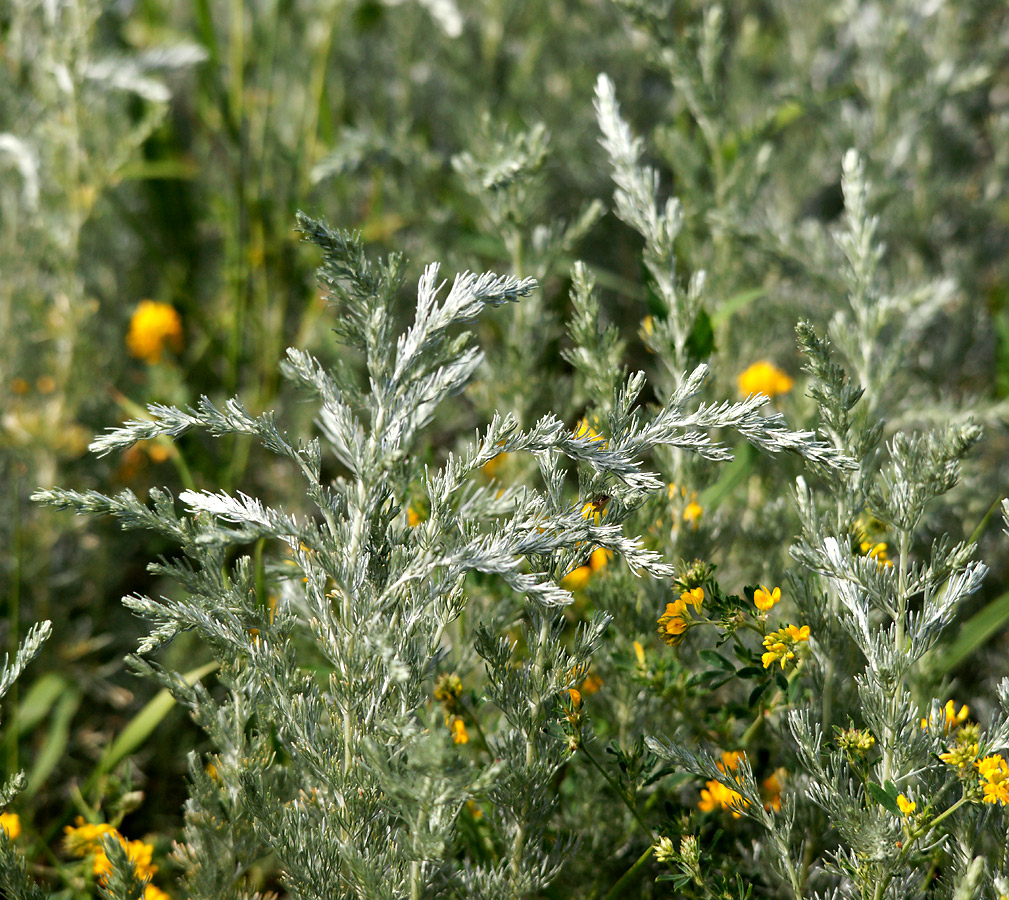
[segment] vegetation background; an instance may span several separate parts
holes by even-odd
[[[550,411],[574,431],[583,420],[601,431],[623,368],[647,372],[644,406],[666,403],[685,369],[707,362],[706,400],[740,400],[748,366],[767,359],[783,380],[770,403],[795,430],[817,427],[822,413],[794,333],[800,319],[833,342],[850,377],[864,388],[862,421],[893,434],[973,421],[984,427],[955,488],[925,516],[913,547],[921,555],[939,534],[974,542],[990,573],[907,679],[922,715],[953,696],[980,722],[994,721],[997,683],[1009,673],[1009,566],[996,511],[1009,470],[1009,9],[988,0],[662,2],[585,0],[386,0],[8,1],[0,9],[0,585],[3,645],[12,656],[33,622],[52,620],[52,638],[4,700],[1,757],[8,776],[23,768],[28,782],[10,808],[20,816],[18,847],[34,876],[60,897],[89,895],[62,837],[77,816],[114,823],[153,844],[161,886],[173,896],[181,862],[168,860],[190,790],[189,751],[212,752],[206,733],[151,680],[138,679],[123,662],[149,630],[119,599],[129,595],[181,597],[181,588],[147,563],[176,550],[164,537],[36,504],[32,492],[57,486],[80,491],[240,491],[298,514],[310,508],[285,465],[247,435],[158,437],[103,457],[86,452],[94,436],[157,403],[184,407],[238,396],[254,416],[271,409],[292,435],[312,435],[315,411],[279,373],[288,346],[362,378],[364,355],[332,338],[338,315],[315,279],[322,254],[294,229],[298,210],[360,234],[371,258],[403,252],[407,276],[392,315],[401,327],[413,319],[413,285],[431,260],[447,273],[488,270],[538,280],[536,293],[471,325],[487,357],[478,380],[443,406],[415,449],[404,503],[419,522],[427,516],[421,466],[441,464],[500,411],[526,429]],[[738,857],[760,870],[731,816],[697,811],[702,778],[678,771],[655,787],[660,764],[642,742],[694,723],[691,740],[729,751],[740,746],[748,684],[737,707],[713,701],[703,674],[714,641],[668,647],[654,630],[671,588],[653,579],[642,587],[617,561],[585,559],[568,618],[571,628],[603,609],[614,618],[579,701],[589,704],[604,761],[682,833],[699,834],[713,870],[706,897],[727,889]],[[725,594],[744,596],[744,586],[781,585],[787,605],[801,594],[801,553],[788,553],[805,526],[791,497],[801,458],[761,455],[726,431],[737,458],[726,466],[661,448],[648,458],[671,489],[627,511],[626,522],[682,574],[694,558],[714,564]],[[605,771],[574,763],[557,774],[566,827],[583,840],[564,876],[592,897],[607,894],[645,848]],[[655,247],[614,200],[614,168],[594,109],[599,74],[606,72],[655,182],[657,209],[677,197],[677,235],[668,259],[685,310],[673,311],[647,262]],[[214,658],[196,633],[182,633],[156,656],[165,670],[190,673]],[[522,615],[501,612],[506,589],[490,576],[470,576],[475,608],[514,635]],[[452,658],[474,710],[484,702],[486,675],[460,629]],[[479,476],[506,486],[536,482],[535,463],[512,452]],[[778,733],[765,734],[745,749],[764,777],[786,764]],[[241,889],[284,891],[275,857],[252,859]],[[673,896],[658,861],[623,896]],[[583,290],[573,262],[585,260],[597,305],[570,299]],[[868,545],[894,541],[884,522],[861,518]],[[457,751],[478,762],[488,746],[475,738]],[[556,884],[529,895],[575,897]],[[753,875],[768,897],[781,887]]]

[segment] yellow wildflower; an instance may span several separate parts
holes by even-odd
[[[454,743],[459,744],[468,744],[469,738],[463,719],[458,716],[451,716],[446,722],[450,729]]]
[[[610,500],[609,495],[601,494],[596,496],[585,504],[582,509],[582,517],[587,520],[592,519],[598,525],[605,510]]]
[[[572,591],[579,590],[587,584],[592,573],[592,569],[587,565],[582,565],[573,570],[563,577],[560,582],[561,586],[567,590]]]
[[[590,672],[584,679],[579,687],[581,692],[586,695],[592,695],[600,690],[604,683],[600,676],[594,673]]]
[[[408,527],[416,527],[422,520],[420,514],[410,505],[407,510],[407,521]]]
[[[931,717],[921,719],[921,729],[928,729],[930,726],[937,727],[941,726],[945,733],[949,733],[952,729],[966,721],[969,714],[969,709],[966,704],[962,705],[958,713],[955,709],[955,702],[951,699],[946,703],[941,711],[941,721],[938,723],[931,722]]]
[[[908,816],[913,813],[916,808],[916,802],[910,800],[902,793],[897,796],[897,804],[901,812],[904,816]]]
[[[581,692],[577,689],[572,688],[568,689],[568,693],[572,707],[576,709],[581,706],[582,699]]]
[[[995,754],[977,761],[975,764],[984,782],[982,786],[984,795],[984,802],[993,804],[997,802],[1003,805],[1009,805],[1009,765],[1000,754]]]
[[[175,309],[169,304],[148,300],[144,300],[138,304],[132,316],[126,341],[130,354],[149,363],[159,363],[166,342],[175,353],[181,351],[183,343],[183,335],[181,318]]]
[[[782,806],[781,801],[781,793],[782,787],[781,782],[778,776],[778,772],[784,772],[779,769],[763,780],[761,787],[761,791],[764,802],[764,808],[768,811],[781,811]]]
[[[152,884],[148,883],[145,887],[144,897],[143,900],[171,900],[170,895]]]
[[[697,612],[699,610],[705,596],[704,591],[702,587],[696,587],[682,593],[681,594],[678,602],[681,603],[684,610],[687,605],[692,605]]]
[[[116,829],[111,825],[104,823],[94,824],[86,823],[82,816],[77,816],[75,826],[65,826],[64,831],[65,836],[64,840],[67,850],[73,854],[82,857],[88,855],[98,849],[105,834],[117,834]]]
[[[448,709],[454,708],[461,697],[463,688],[462,682],[456,673],[446,673],[439,676],[436,682],[433,694],[434,698],[440,702]]]
[[[159,866],[152,864],[153,846],[139,840],[129,841],[116,831],[115,837],[126,852],[128,857],[133,862],[138,879],[148,878],[157,872]],[[92,862],[93,874],[97,877],[102,878],[112,870],[112,865],[105,852],[104,847],[99,847]]]
[[[734,771],[739,767],[740,762],[746,758],[745,751],[723,751],[721,754],[721,762],[716,764],[720,771],[727,773]]]
[[[754,592],[754,603],[757,608],[765,613],[781,600],[781,592],[780,587],[776,587],[770,590],[763,585]]]
[[[574,435],[576,439],[587,438],[592,441],[604,441],[604,438],[591,426],[586,418],[582,418],[574,430]]]
[[[644,649],[641,643],[635,640],[633,643],[633,647],[638,665],[644,668],[646,664]]]
[[[938,755],[940,760],[958,769],[965,769],[975,763],[979,750],[979,746],[977,742],[971,743],[959,744],[951,748],[947,751]]]
[[[505,462],[509,454],[507,453],[500,453],[491,459],[480,468],[484,475],[491,479],[496,478],[498,471]]]
[[[19,836],[21,832],[20,818],[16,813],[4,812],[0,814],[0,828],[6,831],[9,838],[13,840]]]
[[[699,521],[703,513],[703,509],[696,501],[691,500],[685,508],[683,512],[683,519],[696,530]]]
[[[763,640],[763,644],[766,650],[762,655],[762,661],[764,668],[768,668],[775,662],[779,661],[783,670],[788,663],[795,659],[798,644],[808,641],[810,633],[809,626],[798,627],[791,625],[787,625],[782,629],[768,634]]]
[[[719,808],[731,810],[734,818],[739,818],[740,814],[737,810],[743,807],[746,803],[741,794],[717,781],[709,780],[706,784],[705,788],[701,790],[698,808],[705,812],[709,812]]]
[[[892,562],[889,558],[887,553],[888,545],[884,542],[878,542],[874,544],[868,540],[860,542],[860,549],[863,554],[877,561],[879,568],[892,567]]]
[[[653,850],[656,860],[661,863],[667,863],[676,861],[677,857],[677,853],[672,841],[669,837],[663,835],[653,846]]]
[[[770,398],[786,393],[794,387],[794,380],[783,371],[767,360],[761,360],[751,365],[738,376],[737,381],[740,394],[746,396],[753,394],[764,394]]]
[[[667,644],[671,646],[676,644],[690,625],[682,617],[675,615],[670,615],[668,611],[672,604],[667,605],[667,613],[660,617],[658,621],[659,627],[659,633]]]
[[[607,565],[608,561],[612,558],[613,552],[597,546],[592,552],[589,558],[588,565],[592,572],[597,572]]]

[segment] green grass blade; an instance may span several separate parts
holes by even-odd
[[[38,792],[63,756],[69,741],[70,724],[80,704],[81,696],[77,690],[65,690],[55,705],[46,737],[29,773],[24,797],[32,797]]]
[[[103,755],[88,781],[85,795],[98,778],[110,771],[123,759],[140,748],[177,702],[167,689],[162,689],[141,709],[116,737]],[[219,662],[209,662],[182,675],[187,684],[192,684],[219,667]]]
[[[965,622],[955,640],[941,653],[937,653],[933,662],[934,670],[938,673],[944,675],[955,669],[995,635],[1004,629],[1009,621],[1009,593],[1006,593],[990,603]]]

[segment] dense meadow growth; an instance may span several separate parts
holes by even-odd
[[[0,893],[4,898],[458,900],[1009,898],[1009,101],[1009,7],[986,0],[749,0],[723,5],[695,0],[191,0],[12,0],[0,9],[0,579],[2,598]]]

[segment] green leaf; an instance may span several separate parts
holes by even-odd
[[[703,509],[712,509],[717,508],[721,501],[749,476],[754,466],[756,453],[747,442],[742,442],[734,448],[734,459],[722,468],[720,476],[717,481],[701,492],[697,502]]]
[[[898,816],[902,815],[896,800],[896,794],[892,796],[878,784],[869,781],[867,788],[869,795],[880,805],[893,814]],[[888,786],[892,786],[891,782]]]
[[[49,713],[55,703],[69,686],[65,678],[57,673],[49,672],[37,679],[24,694],[18,709],[17,720],[19,734],[26,734],[35,728]]]
[[[754,688],[751,692],[748,699],[747,705],[751,707],[755,705],[762,695],[770,685],[771,681],[765,681]]]
[[[693,357],[699,360],[705,360],[712,354],[715,348],[714,333],[711,318],[702,306],[698,311],[690,334],[686,343],[686,348]]]
[[[80,704],[81,696],[77,690],[68,690],[63,692],[55,706],[50,721],[50,725],[40,751],[36,757],[29,773],[24,795],[30,797],[36,794],[63,756],[69,741],[70,724]]]
[[[746,290],[724,301],[712,315],[711,320],[712,325],[716,327],[736,313],[767,294],[766,288],[761,287]]]
[[[730,661],[720,654],[713,650],[709,649],[703,649],[698,652],[698,656],[703,660],[724,670],[729,671],[734,671],[734,666]]]

